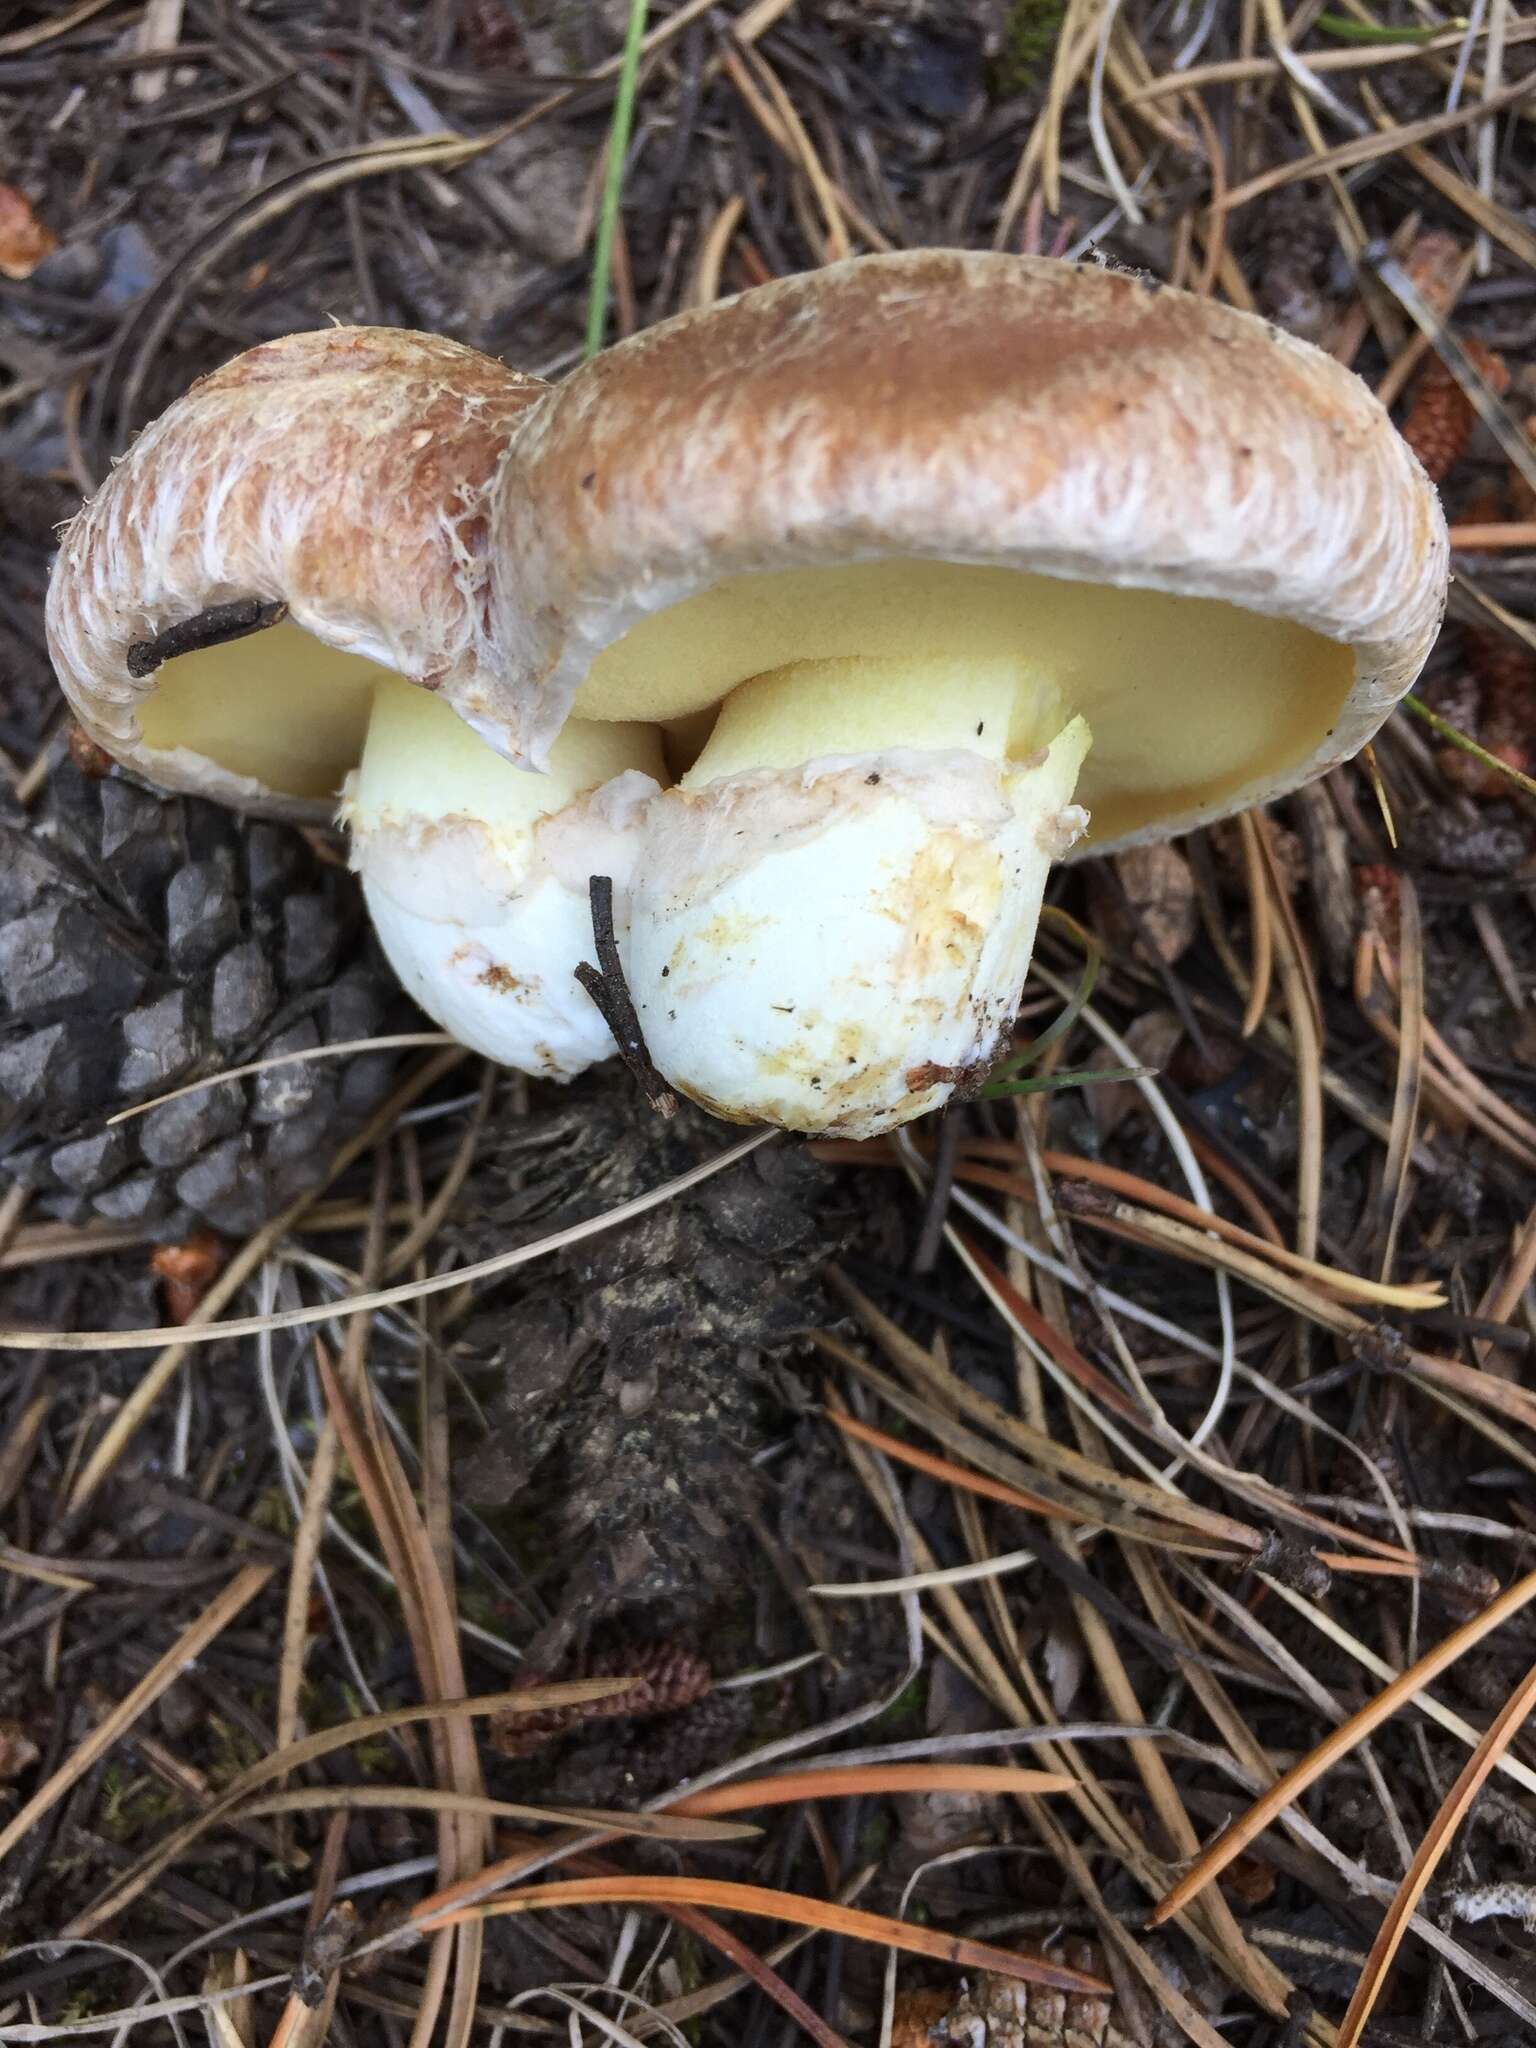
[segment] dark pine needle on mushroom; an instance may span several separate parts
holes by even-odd
[[[78,718],[100,743],[147,778],[296,817],[346,816],[374,919],[401,980],[451,1032],[507,1064],[567,1079],[615,1047],[575,971],[591,955],[590,878],[613,876],[615,941],[649,1054],[667,1084],[730,1119],[857,1136],[886,1130],[938,1105],[1009,1036],[1052,863],[1184,830],[1293,787],[1356,752],[1419,673],[1445,601],[1447,545],[1436,493],[1365,385],[1327,356],[1250,316],[1094,266],[946,250],[856,260],[766,286],[635,336],[550,387],[431,336],[344,329],[264,344],[195,387],[148,430],[66,534],[49,601],[53,658]],[[282,624],[135,672],[131,651],[218,605],[287,606]]]

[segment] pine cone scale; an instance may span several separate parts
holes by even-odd
[[[72,1221],[93,1215],[177,1237],[201,1225],[245,1235],[317,1178],[341,1141],[378,1100],[392,1075],[393,1055],[288,1064],[243,1081],[219,1081],[108,1131],[111,1114],[232,1066],[375,1034],[412,1015],[372,945],[353,879],[286,827],[244,822],[200,800],[159,797],[115,772],[99,778],[70,759],[59,763],[30,819],[0,819],[0,1168],[37,1186],[39,1209]]]

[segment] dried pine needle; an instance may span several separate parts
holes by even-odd
[[[461,1917],[499,1917],[578,1904],[681,1904],[708,1907],[816,1927],[834,1933],[946,1962],[959,1969],[988,1970],[1012,1978],[1075,1994],[1102,1994],[1110,1988],[1099,1979],[1049,1962],[875,1914],[757,1885],[677,1876],[625,1876],[613,1878],[577,1879],[526,1887],[514,1895],[466,1908],[435,1908],[430,1900],[412,1910],[411,1925],[422,1932],[457,1923]]]
[[[1490,1605],[1410,1667],[1288,1770],[1246,1813],[1226,1827],[1179,1882],[1158,1903],[1148,1923],[1156,1927],[1180,1911],[1222,1872],[1280,1813],[1426,1685],[1536,1597],[1536,1572],[1519,1580]]]
[[[1356,2048],[1381,1992],[1394,1959],[1423,1895],[1450,1846],[1455,1834],[1496,1763],[1536,1706],[1536,1670],[1534,1666],[1497,1715],[1445,1798],[1427,1830],[1376,1937],[1339,2032],[1337,2048]]]

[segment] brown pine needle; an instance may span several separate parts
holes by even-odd
[[[807,1770],[719,1786],[682,1798],[665,1809],[671,1815],[698,1817],[724,1815],[755,1807],[793,1803],[805,1798],[882,1796],[900,1793],[969,1792],[1029,1796],[1078,1790],[1077,1781],[1061,1773],[1005,1766],[942,1764],[886,1764]]]
[[[1091,1519],[1077,1510],[1019,1490],[917,1448],[866,1423],[829,1407],[823,1411],[827,1419],[843,1432],[873,1446],[892,1459],[975,1494],[1027,1512],[1045,1515],[1066,1523],[1082,1525]],[[1394,1547],[1381,1556],[1365,1556],[1334,1550],[1316,1552],[1317,1561],[1335,1573],[1418,1578],[1422,1569],[1415,1559],[1399,1554]],[[684,1802],[667,1809],[675,1813],[705,1811]],[[871,1792],[879,1788],[860,1787]]]
[[[528,1887],[514,1895],[466,1908],[434,1909],[430,1899],[413,1910],[410,1925],[425,1934],[470,1917],[498,1917],[579,1904],[670,1906],[680,1904],[713,1908],[802,1925],[943,1961],[961,1969],[984,1970],[1070,1993],[1105,1994],[1110,1988],[1103,1981],[1049,1962],[880,1915],[774,1889],[728,1881],[672,1876],[628,1876],[567,1880]]]
[[[1318,1562],[1335,1573],[1413,1578],[1421,1576],[1421,1567],[1416,1561],[1386,1557],[1363,1557],[1336,1551],[1320,1551],[1315,1554]]]
[[[1210,1844],[1186,1875],[1159,1901],[1148,1923],[1156,1928],[1180,1911],[1213,1880],[1289,1805],[1403,1705],[1478,1642],[1536,1597],[1535,1571],[1516,1582],[1486,1608],[1408,1668],[1301,1759]]]
[[[1220,1237],[1230,1243],[1303,1274],[1343,1298],[1410,1310],[1444,1307],[1446,1298],[1438,1284],[1431,1282],[1398,1285],[1373,1281],[1296,1253],[1133,1174],[1081,1156],[1044,1150],[1043,1163],[1053,1172],[1104,1187]],[[986,1176],[985,1170],[960,1168],[957,1177],[975,1180],[1033,1204],[1033,1188],[1018,1176]]]
[[[1249,899],[1252,935],[1252,954],[1250,991],[1241,1026],[1241,1035],[1245,1040],[1257,1030],[1268,1006],[1272,983],[1274,955],[1270,898],[1256,825],[1251,812],[1243,812],[1238,819],[1242,842],[1245,877]]]
[[[248,1565],[238,1572],[135,1687],[87,1735],[0,1832],[0,1863],[21,1841],[29,1831],[173,1683],[264,1586],[273,1573],[270,1565]]]
[[[793,1990],[762,1956],[711,1917],[688,1906],[672,1906],[669,1916],[718,1951],[785,2011],[821,2048],[849,2048],[845,2040]]]
[[[956,1237],[988,1287],[992,1288],[1029,1335],[1050,1354],[1059,1368],[1121,1420],[1138,1426],[1145,1420],[1136,1403],[1090,1361],[1067,1336],[1029,1303],[996,1264],[958,1231]]]
[[[1267,192],[1286,185],[1340,171],[1428,142],[1515,104],[1530,93],[1529,82],[1522,79],[1485,98],[1449,111],[1396,125],[1381,133],[1357,137],[1309,156],[1282,162],[1225,193],[1223,210],[1235,211]]]
[[[1306,51],[1307,67],[1316,74],[1344,73],[1417,61],[1431,53],[1458,52],[1469,42],[1488,35],[1486,24],[1471,32],[1464,22],[1422,42],[1373,42],[1340,50]],[[1126,94],[1128,105],[1218,84],[1241,83],[1281,76],[1282,68],[1275,56],[1253,56],[1215,61],[1159,76]],[[1511,22],[1504,36],[1508,46],[1536,35],[1536,23]]]
[[[1536,521],[1471,523],[1451,526],[1449,532],[1451,547],[1464,550],[1495,550],[1525,548],[1536,548]]]
[[[1199,1540],[1239,1554],[1262,1551],[1265,1540],[1255,1528],[1176,1493],[1093,1460],[1019,1419],[977,1391],[883,1315],[838,1268],[827,1273],[832,1289],[845,1301],[908,1383],[938,1397],[938,1405],[904,1392],[853,1349],[821,1330],[812,1336],[817,1347],[854,1372],[878,1393],[880,1399],[930,1434],[946,1442],[951,1410],[975,1423],[1038,1469],[1058,1476],[1061,1484],[1079,1494],[1074,1506],[1100,1520],[1118,1519],[1133,1507],[1159,1522],[1181,1525]],[[977,1254],[977,1268],[991,1287],[1001,1276]],[[1010,1304],[1019,1298],[1010,1286],[1000,1298]],[[967,1448],[966,1455],[979,1465],[985,1461]]]
[[[1486,1780],[1536,1704],[1536,1669],[1534,1665],[1479,1742],[1430,1824],[1379,1929],[1339,2032],[1336,2048],[1355,2048],[1382,1990],[1393,1961],[1430,1880]]]
[[[921,1450],[851,1416],[827,1408],[825,1415],[838,1429],[882,1451],[887,1456],[938,1479],[1027,1513],[1048,1515],[1070,1522],[1083,1523],[1089,1518],[1068,1507],[976,1473],[949,1460]]]
[[[808,1930],[792,1938],[788,1948],[781,1943],[772,1958],[763,1957],[711,1917],[690,1906],[674,1905],[663,1909],[667,1918],[692,1931],[737,1967],[742,1979],[755,1983],[816,2041],[819,2048],[848,2048],[848,2043],[785,1982],[772,1965],[810,1937]],[[574,1874],[613,1877],[623,1875],[617,1867],[592,1854],[572,1854],[568,1866]],[[681,2022],[691,2015],[672,2004],[666,2009],[668,2017]],[[718,1980],[713,1990],[724,1995],[730,1979]],[[710,1998],[710,1992],[692,1995]],[[874,1873],[867,1869],[865,1880]]]
[[[61,1937],[85,1936],[121,1911],[209,1827],[238,1807],[250,1794],[333,1751],[396,1728],[438,1718],[486,1716],[505,1711],[528,1713],[604,1697],[631,1682],[621,1677],[567,1681],[460,1700],[405,1706],[358,1718],[336,1727],[318,1731],[266,1756],[231,1781],[202,1811],[171,1833],[117,1879],[102,1897],[79,1913],[61,1931]],[[265,1581],[271,1567],[252,1568]],[[180,1642],[168,1656],[188,1654]],[[0,1856],[5,1852],[6,1837],[0,1835]],[[25,1809],[11,1825],[30,1817]],[[185,1665],[178,1662],[164,1683]]]
[[[324,1785],[263,1794],[233,1813],[233,1821],[288,1813],[318,1811],[404,1810],[534,1822],[545,1825],[576,1825],[603,1829],[612,1834],[655,1840],[715,1842],[735,1837],[752,1838],[761,1831],[747,1824],[696,1835],[684,1823],[699,1816],[683,1804],[662,1814],[563,1806],[551,1808],[441,1788],[379,1785]]]

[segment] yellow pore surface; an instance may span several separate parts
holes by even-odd
[[[143,742],[156,750],[186,749],[282,794],[322,800],[336,794],[347,772],[359,763],[375,685],[388,672],[369,660],[330,648],[287,620],[261,632],[177,658],[159,671],[156,689],[138,710]]]
[[[642,622],[598,658],[573,707],[578,720],[641,721],[668,729],[677,767],[701,744],[720,703],[741,685],[699,768],[713,776],[751,765],[784,766],[819,753],[962,745],[990,755],[1002,751],[996,724],[1007,721],[1006,752],[1026,757],[1075,713],[1086,716],[1095,738],[1077,793],[1093,813],[1093,838],[1107,840],[1171,813],[1212,806],[1246,783],[1300,767],[1330,730],[1353,677],[1350,651],[1305,629],[1210,601],[953,564],[895,560],[835,569],[787,571],[732,579]],[[155,749],[185,748],[287,795],[325,799],[360,760],[379,668],[365,659],[335,652],[290,624],[170,662],[140,712],[145,743]],[[860,661],[896,662],[908,679],[898,694],[879,689],[864,709],[848,700],[881,671]],[[815,665],[774,679],[775,714],[749,680],[793,663]],[[800,692],[792,717],[780,695],[788,683]],[[893,695],[907,694],[910,720]]]
[[[1022,684],[1010,722],[1008,753],[1029,755],[1075,713],[1086,717],[1094,738],[1076,793],[1093,814],[1092,838],[1107,840],[1168,815],[1221,802],[1245,783],[1299,767],[1323,741],[1348,693],[1354,670],[1349,650],[1304,628],[1216,602],[965,565],[891,560],[836,569],[787,571],[734,578],[643,621],[597,659],[574,704],[582,718],[677,719],[719,702],[748,678],[790,663],[827,664],[803,683],[809,697],[835,690],[841,661],[859,657],[932,665],[925,690],[938,696],[971,677],[962,700],[969,713],[974,682],[1002,664]],[[724,722],[700,765],[714,774]],[[930,731],[943,717],[934,705],[921,718]],[[917,745],[959,744],[960,740],[919,738]],[[886,724],[882,746],[903,743]],[[848,721],[828,714],[828,732]],[[856,751],[839,740],[830,751]],[[840,679],[855,680],[852,661]]]

